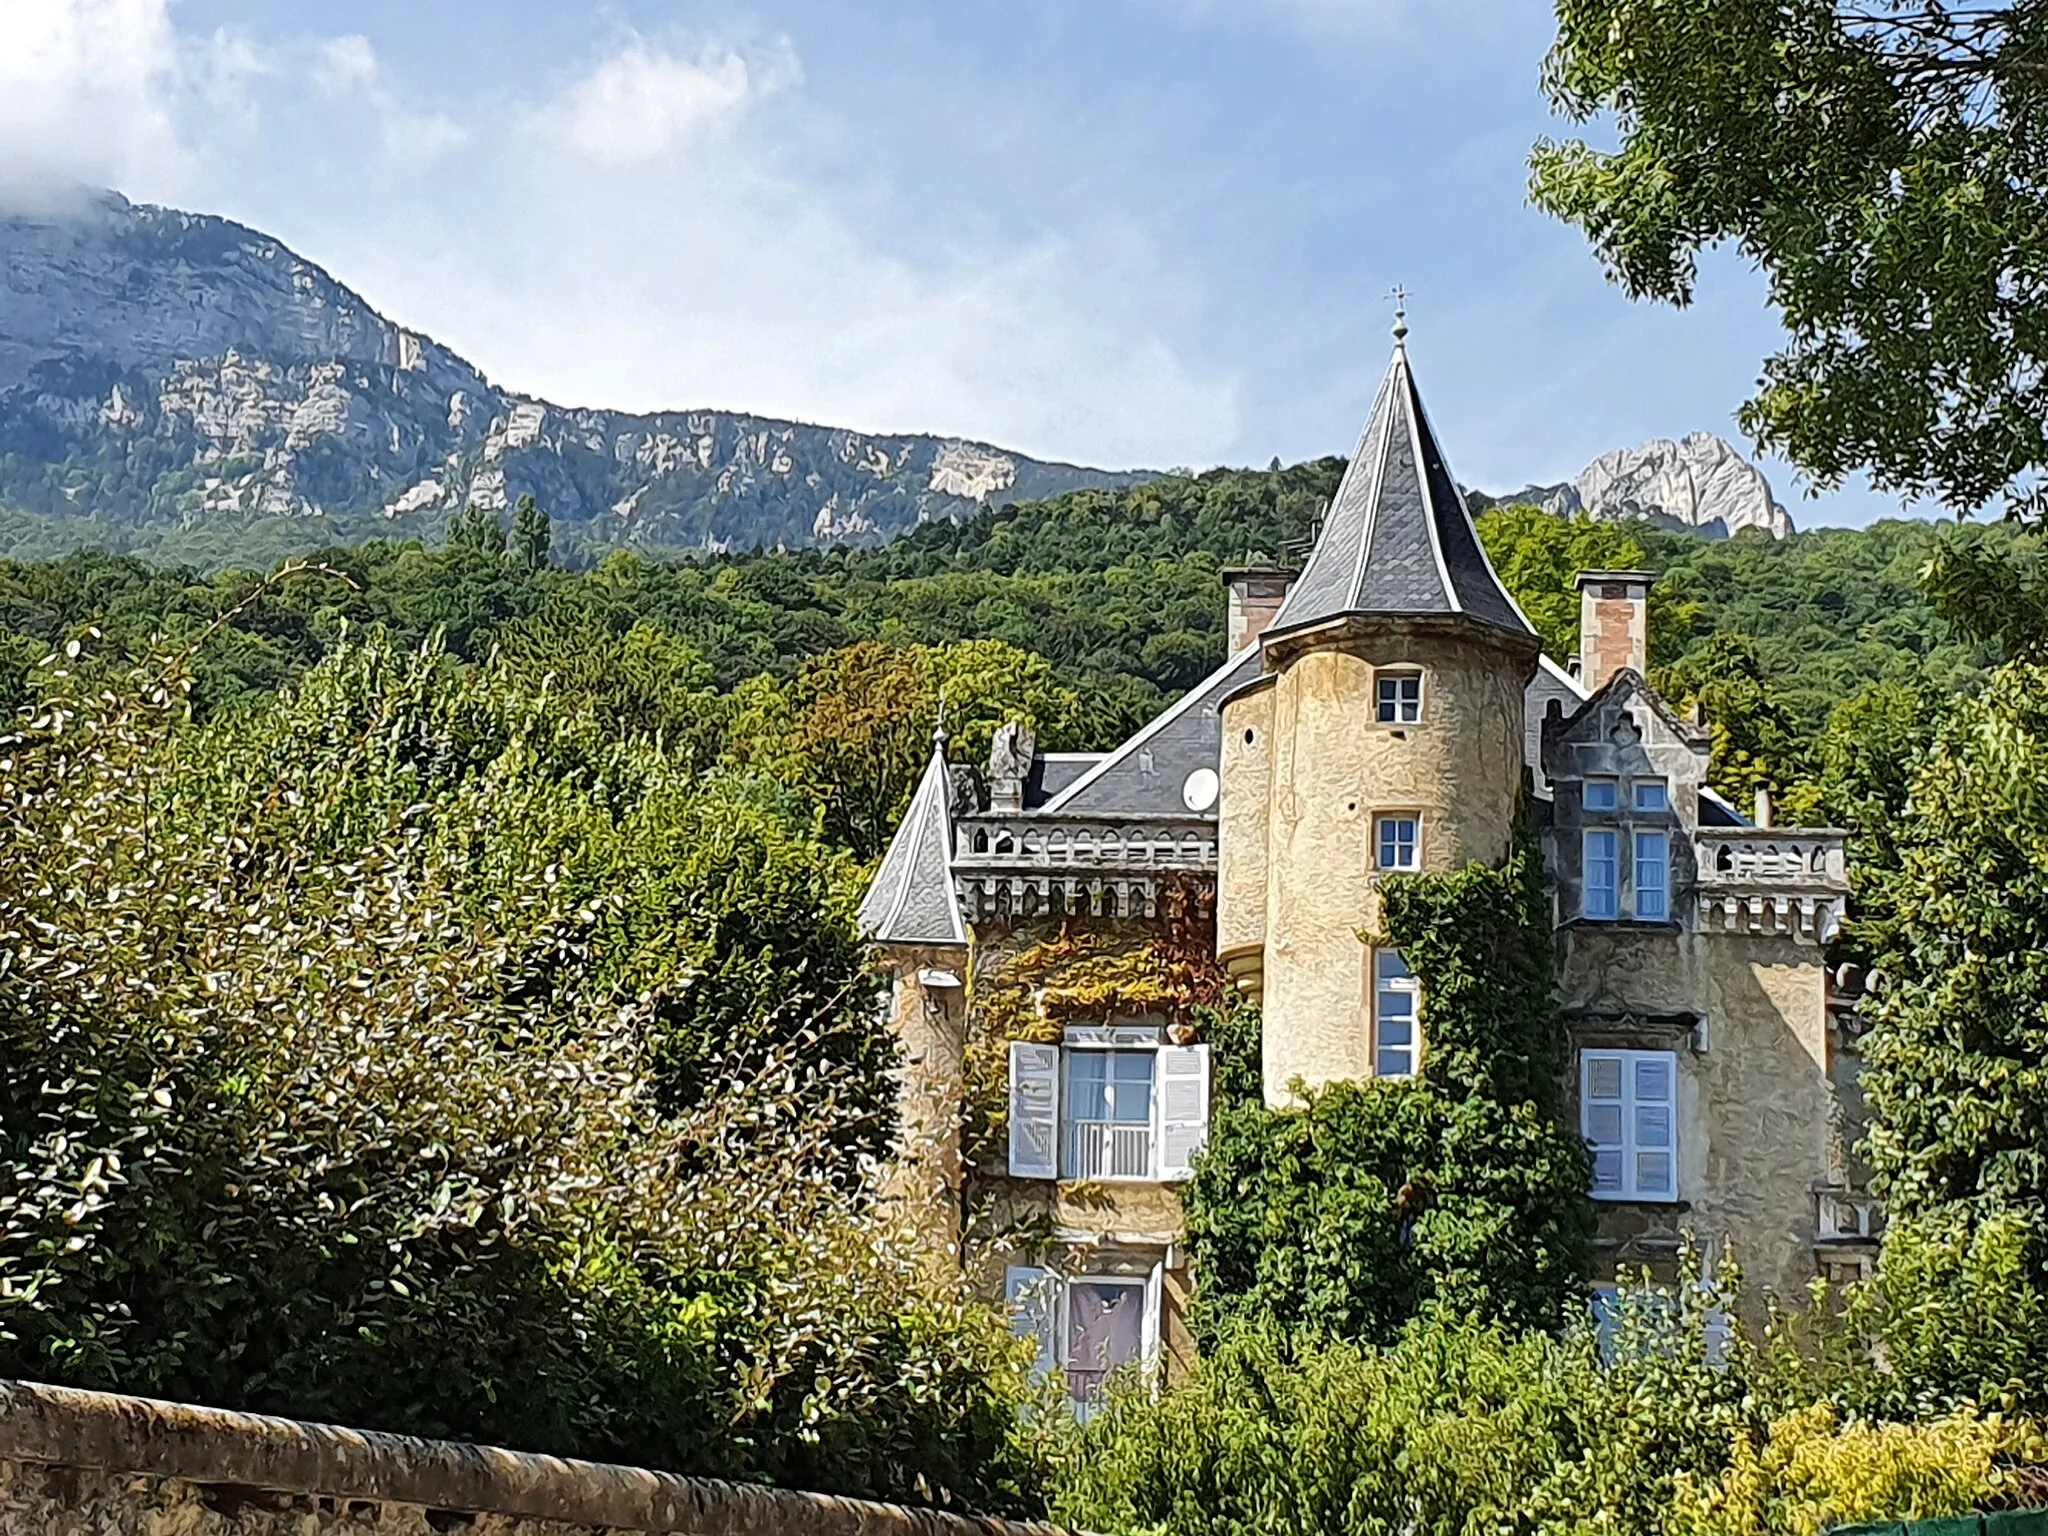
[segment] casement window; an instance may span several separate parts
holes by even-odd
[[[1592,1197],[1603,1200],[1675,1200],[1677,1196],[1677,1055],[1670,1051],[1582,1050],[1580,1060],[1581,1130],[1593,1161]]]
[[[1411,871],[1420,869],[1419,846],[1419,818],[1412,815],[1386,815],[1375,818],[1376,867],[1382,870]]]
[[[1017,1178],[1170,1182],[1190,1178],[1194,1158],[1205,1140],[1209,1113],[1209,1046],[1161,1044],[1154,1029],[1114,1027],[1069,1029],[1062,1045],[1011,1042],[1009,1056],[1009,1173]]]
[[[1416,1074],[1419,1043],[1419,985],[1398,950],[1384,949],[1374,952],[1374,998],[1373,1011],[1375,1072],[1378,1077],[1412,1077]]]
[[[1619,916],[1619,834],[1614,828],[1587,829],[1583,834],[1582,889],[1581,915],[1587,919],[1609,921]]]
[[[1662,779],[1638,779],[1633,782],[1633,803],[1635,811],[1645,813],[1663,813],[1669,811],[1669,798],[1667,782]]]
[[[1418,671],[1379,670],[1375,675],[1377,712],[1377,722],[1385,724],[1413,724],[1419,722],[1422,702],[1422,674]]]
[[[1635,831],[1632,838],[1633,914],[1638,921],[1663,921],[1669,917],[1669,880],[1670,868],[1669,835],[1661,831]]]
[[[1109,1380],[1120,1371],[1156,1372],[1160,1357],[1163,1263],[1154,1263],[1148,1273],[1064,1276],[1040,1266],[1010,1266],[1005,1275],[1006,1302],[1013,1332],[1037,1342],[1039,1374],[1062,1373],[1073,1412],[1083,1420],[1100,1402]]]
[[[1582,808],[1587,811],[1612,811],[1617,809],[1619,804],[1618,781],[1611,778],[1589,778],[1582,783]]]

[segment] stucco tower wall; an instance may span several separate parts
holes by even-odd
[[[898,1120],[896,1153],[886,1176],[884,1191],[894,1213],[913,1225],[941,1267],[956,1267],[959,1261],[963,1173],[961,1106],[965,1090],[965,985],[938,985],[942,977],[965,983],[970,955],[966,946],[881,945],[876,949],[893,977],[884,1003],[888,1026],[900,1052],[896,1071]]]
[[[1221,715],[1217,956],[1240,989],[1255,1001],[1260,1000],[1267,916],[1269,832],[1272,757],[1270,742],[1274,688],[1269,678],[1225,702]]]
[[[1267,879],[1263,974],[1265,1095],[1271,1104],[1287,1103],[1295,1079],[1311,1087],[1373,1075],[1368,948],[1360,936],[1381,921],[1373,845],[1374,816],[1397,811],[1420,816],[1422,868],[1447,872],[1471,862],[1499,863],[1509,851],[1525,776],[1522,699],[1535,667],[1536,645],[1464,621],[1347,618],[1270,644],[1271,693]],[[1375,673],[1387,667],[1419,668],[1423,675],[1422,718],[1415,724],[1381,724],[1375,717]]]

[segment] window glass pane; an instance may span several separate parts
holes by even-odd
[[[1618,913],[1617,834],[1611,831],[1590,831],[1585,834],[1584,861],[1583,916],[1594,919],[1613,919]]]
[[[1636,1144],[1640,1148],[1660,1149],[1670,1147],[1670,1111],[1667,1105],[1638,1105],[1635,1116]]]
[[[1619,1100],[1622,1094],[1622,1075],[1620,1059],[1611,1056],[1601,1057],[1588,1057],[1586,1065],[1586,1091],[1589,1099]]]
[[[1109,1118],[1122,1122],[1149,1122],[1151,1118],[1154,1053],[1149,1051],[1112,1053],[1113,1082]]]
[[[1616,781],[1609,779],[1588,779],[1583,786],[1583,808],[1589,810],[1615,810],[1618,804],[1618,787]]]
[[[1379,1039],[1382,1046],[1410,1046],[1413,1036],[1413,1022],[1411,1018],[1390,1018],[1383,1014],[1380,1022]]]
[[[1108,1052],[1083,1050],[1065,1052],[1067,1091],[1063,1108],[1069,1118],[1081,1120],[1103,1120],[1109,1118]]]
[[[1381,1077],[1408,1077],[1414,1075],[1413,1054],[1412,1048],[1394,1048],[1383,1044],[1377,1054],[1375,1073]]]
[[[1622,1108],[1618,1103],[1589,1103],[1586,1108],[1583,1136],[1586,1140],[1599,1146],[1620,1147],[1622,1140],[1623,1123]]]
[[[1377,975],[1382,982],[1411,979],[1411,974],[1399,950],[1383,949],[1377,952]]]
[[[1597,1192],[1619,1192],[1622,1187],[1623,1154],[1618,1150],[1594,1152],[1593,1161],[1593,1187]]]
[[[1634,785],[1634,803],[1636,811],[1661,812],[1668,810],[1668,793],[1665,780],[1637,780]]]
[[[1414,995],[1404,990],[1384,989],[1378,994],[1377,1005],[1379,1016],[1383,1019],[1412,1019]]]
[[[1671,1154],[1660,1152],[1639,1152],[1636,1161],[1637,1172],[1636,1187],[1639,1194],[1650,1196],[1669,1194],[1672,1189],[1672,1171]]]
[[[1075,1281],[1068,1288],[1068,1332],[1066,1356],[1062,1363],[1068,1373],[1070,1390],[1077,1401],[1090,1402],[1100,1391],[1104,1377],[1118,1368],[1139,1363],[1144,1353],[1143,1287],[1135,1284]]]
[[[1639,1057],[1635,1063],[1634,1096],[1638,1103],[1655,1102],[1669,1103],[1671,1099],[1671,1064],[1668,1058],[1658,1055]]]
[[[1635,916],[1645,920],[1664,920],[1668,914],[1668,835],[1661,832],[1638,832],[1634,837]]]
[[[1416,817],[1383,817],[1378,819],[1378,867],[1385,869],[1413,869],[1418,867],[1419,826]]]

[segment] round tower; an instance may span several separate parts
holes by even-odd
[[[1262,638],[1264,673],[1223,706],[1218,950],[1224,965],[1263,1006],[1264,1089],[1269,1104],[1291,1101],[1292,1087],[1415,1072],[1427,1047],[1427,1008],[1397,951],[1377,951],[1363,938],[1380,927],[1379,889],[1387,875],[1500,862],[1509,852],[1526,775],[1524,696],[1541,650],[1537,637],[1492,570],[1419,401],[1398,327],[1394,360],[1309,560]]]

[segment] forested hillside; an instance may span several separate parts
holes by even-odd
[[[342,635],[380,627],[405,647],[439,635],[453,658],[481,660],[495,647],[549,654],[570,635],[615,641],[630,634],[687,650],[709,688],[725,694],[752,677],[791,680],[813,659],[864,641],[937,647],[968,639],[1000,641],[1037,657],[1073,709],[1043,723],[1049,748],[1110,746],[1223,660],[1223,568],[1242,560],[1297,556],[1343,467],[1329,459],[1263,472],[1216,471],[1118,491],[1085,491],[924,527],[883,547],[656,562],[619,552],[592,570],[571,573],[507,550],[505,536],[487,518],[459,524],[445,548],[388,540],[325,551],[307,572],[244,602],[260,580],[253,572],[210,574],[87,552],[49,563],[0,563],[0,696],[19,701],[31,663],[88,624],[101,632],[94,648],[129,655],[190,642],[232,610],[194,662],[201,713],[273,691],[311,665]],[[1483,514],[1480,528],[1502,573],[1562,661],[1576,644],[1576,569],[1640,564],[1658,572],[1653,658],[1676,697],[1705,694],[1733,716],[1730,727],[1771,734],[1765,777],[1786,782],[1804,773],[1802,754],[1838,703],[1873,682],[1964,688],[1996,654],[1955,634],[1917,580],[1942,533],[1920,521],[1713,542],[1637,524],[1595,523],[1509,508]],[[2013,536],[1996,524],[1976,534],[2002,549]]]

